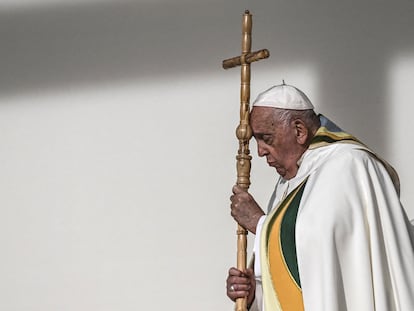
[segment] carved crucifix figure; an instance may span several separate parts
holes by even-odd
[[[269,53],[267,49],[260,50],[255,52],[251,52],[251,42],[252,16],[247,9],[243,15],[242,30],[242,55],[224,60],[222,64],[224,69],[228,69],[237,66],[241,66],[241,79],[240,102],[240,123],[237,128],[236,135],[239,141],[239,148],[237,158],[237,180],[236,184],[240,186],[247,191],[250,185],[250,179],[251,159],[249,147],[249,142],[252,136],[252,131],[249,122],[250,81],[250,63],[269,57]],[[237,236],[237,268],[243,272],[246,268],[247,231],[242,226],[238,225]],[[240,298],[236,300],[236,311],[243,311],[247,310],[247,303],[246,298]]]

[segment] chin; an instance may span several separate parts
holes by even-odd
[[[281,177],[285,178],[286,172],[286,171],[280,168],[275,168],[277,172]]]

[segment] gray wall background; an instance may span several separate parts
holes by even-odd
[[[411,132],[414,77],[414,1],[223,1],[213,0],[103,1],[29,0],[17,2],[1,0],[0,9],[0,217],[0,310],[100,310],[231,310],[234,305],[225,298],[225,278],[228,268],[235,263],[235,226],[229,214],[229,196],[235,180],[235,158],[237,143],[234,132],[238,122],[239,98],[239,70],[222,71],[221,60],[240,53],[241,16],[246,8],[253,13],[253,49],[269,48],[270,59],[254,64],[252,71],[252,96],[284,79],[305,91],[320,111],[357,136],[396,167],[402,180],[402,200],[410,217],[414,218],[413,176]],[[253,142],[252,192],[260,204],[266,205],[276,175],[257,156]]]

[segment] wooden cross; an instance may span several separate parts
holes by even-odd
[[[265,49],[254,52],[251,52],[251,42],[252,16],[247,9],[243,15],[242,30],[242,55],[224,60],[222,63],[223,68],[227,69],[241,65],[241,80],[240,103],[240,123],[236,130],[236,135],[239,141],[239,149],[236,157],[237,163],[237,184],[247,191],[250,185],[250,180],[251,158],[249,148],[249,141],[252,136],[252,131],[249,122],[250,81],[250,63],[269,57],[269,51]],[[247,244],[247,232],[242,226],[238,225],[237,234],[237,268],[242,271],[246,270]],[[246,298],[240,298],[236,300],[235,311],[247,311],[247,302]]]

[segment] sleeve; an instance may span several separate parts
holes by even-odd
[[[260,240],[263,224],[266,218],[266,215],[262,215],[259,220],[256,228],[256,232],[255,236],[253,249],[254,257],[257,258],[261,258],[260,255]],[[256,278],[256,279],[260,279],[261,277],[261,273],[260,260],[255,260],[254,263],[254,270]]]

